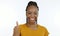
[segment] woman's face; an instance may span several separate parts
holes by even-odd
[[[34,6],[29,6],[27,9],[26,14],[28,21],[28,22],[33,23],[35,23],[37,19],[38,15],[38,8]]]

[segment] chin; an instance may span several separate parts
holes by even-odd
[[[35,21],[30,21],[31,23],[35,23]]]

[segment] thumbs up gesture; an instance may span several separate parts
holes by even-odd
[[[14,28],[13,36],[20,36],[20,35],[19,28],[20,30],[18,23],[18,21],[16,21],[16,26]]]

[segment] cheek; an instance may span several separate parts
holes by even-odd
[[[37,17],[39,16],[35,15],[35,19],[37,20]]]
[[[28,18],[31,18],[31,15],[27,15]],[[34,18],[37,18],[39,16],[35,15]]]
[[[35,15],[36,19],[38,16],[39,15]]]
[[[26,17],[32,17],[28,14],[26,14]]]
[[[37,16],[35,16],[35,21],[37,18]]]

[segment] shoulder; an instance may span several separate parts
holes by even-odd
[[[46,33],[50,34],[49,33],[48,30],[45,26],[39,25],[39,28]]]
[[[39,28],[47,30],[45,29],[48,29],[44,26],[38,24]]]
[[[24,28],[25,24],[21,24],[17,26],[19,27],[18,30],[20,33],[23,28]]]
[[[25,22],[24,24],[20,24],[19,26],[20,28],[24,28],[25,26]]]

